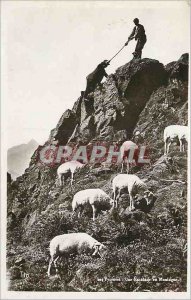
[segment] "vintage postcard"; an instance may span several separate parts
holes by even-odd
[[[189,201],[190,141],[189,63],[190,45],[190,1],[45,1],[5,0],[1,3],[1,104],[2,108],[1,147],[1,299],[190,299],[190,205]]]

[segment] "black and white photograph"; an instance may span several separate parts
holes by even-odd
[[[189,98],[190,26],[190,1],[128,1],[84,0],[78,1],[60,0],[1,0],[1,282],[1,299],[190,299],[190,187],[190,102]]]

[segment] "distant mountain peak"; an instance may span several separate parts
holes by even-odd
[[[31,139],[27,144],[28,145],[33,145],[38,146],[39,144],[35,139]]]
[[[29,165],[31,157],[38,146],[39,145],[35,139],[31,139],[28,143],[15,146],[9,149],[8,150],[8,162],[7,160],[8,166],[8,170],[10,170],[10,172],[9,172],[14,180],[19,176],[23,174],[25,170]]]

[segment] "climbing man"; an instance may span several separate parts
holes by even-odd
[[[99,64],[93,72],[86,77],[87,81],[87,84],[86,89],[83,95],[84,97],[85,98],[89,93],[94,91],[98,83],[99,87],[104,76],[105,76],[107,79],[108,75],[105,70],[105,68],[109,65],[109,61],[108,60],[104,60],[103,62]]]
[[[142,50],[147,40],[144,27],[143,25],[139,24],[139,19],[137,18],[136,17],[133,21],[135,25],[132,32],[129,37],[127,43],[126,41],[125,46],[127,46],[130,40],[135,39],[137,42],[135,50],[136,51],[132,53],[135,59],[137,58],[141,58],[142,54]]]

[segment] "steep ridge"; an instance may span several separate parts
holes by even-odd
[[[123,137],[130,137],[139,115],[154,90],[160,86],[166,83],[167,79],[165,70],[163,65],[156,60],[148,59],[141,59],[141,62],[132,61],[117,69],[115,74],[111,74],[103,85],[101,89],[97,88],[94,92],[88,95],[88,102],[83,100],[81,96],[74,105],[73,110],[68,110],[63,114],[56,127],[51,133],[49,141],[58,140],[59,144],[66,144],[70,138],[71,141],[81,141],[88,142],[93,139],[116,140],[119,136],[118,132],[122,130]]]
[[[111,179],[120,172],[117,166],[112,166],[108,169],[94,168],[87,166],[76,175],[75,183],[72,189],[68,180],[63,188],[57,185],[56,172],[58,164],[44,165],[39,161],[39,152],[42,146],[38,147],[31,159],[30,165],[22,176],[18,177],[16,181],[8,183],[8,266],[11,279],[10,290],[98,291],[184,291],[186,287],[186,192],[187,170],[187,154],[179,152],[178,147],[173,146],[168,159],[163,155],[163,131],[166,126],[174,124],[187,125],[188,85],[188,54],[183,54],[179,60],[164,66],[156,60],[146,59],[132,61],[117,69],[115,74],[111,74],[103,85],[88,96],[88,101],[84,101],[82,95],[75,103],[72,110],[67,110],[60,119],[55,129],[51,131],[49,139],[43,146],[49,145],[65,145],[69,142],[86,144],[92,141],[122,141],[133,138],[135,132],[140,131],[142,139],[149,149],[149,157],[152,163],[139,168],[134,168],[130,171],[146,181],[158,198],[151,212],[147,214],[141,211],[128,212],[128,196],[121,197],[119,210],[109,214],[100,214],[94,224],[88,209],[81,220],[72,215],[71,204],[73,195],[80,190],[88,188],[101,188],[111,195]],[[82,254],[74,259],[69,257],[68,265],[65,260],[61,263],[62,279],[50,279],[46,277],[48,253],[47,249],[50,239],[58,234],[81,231],[89,233],[97,239],[106,243],[111,250],[102,261]],[[122,280],[118,282],[100,279],[106,276],[110,278],[125,277],[140,277],[157,278],[157,284],[152,281]],[[29,279],[23,279],[19,270],[29,273]],[[24,263],[18,267],[17,258],[24,259]],[[171,277],[177,280],[159,280],[160,276],[164,278]]]

